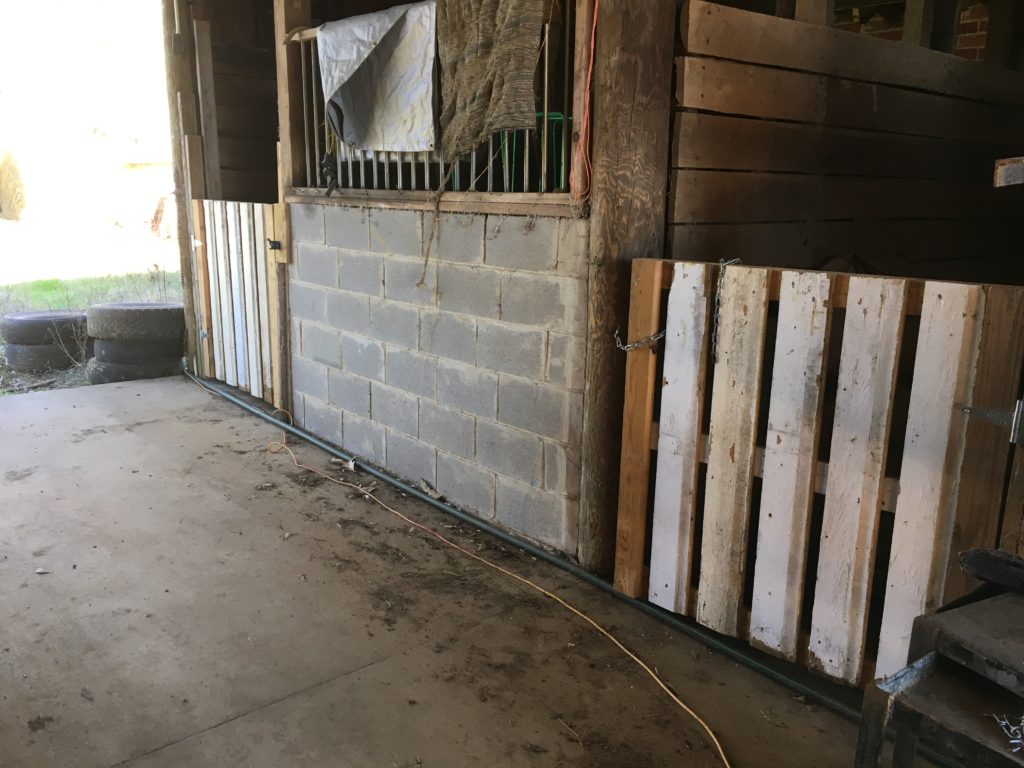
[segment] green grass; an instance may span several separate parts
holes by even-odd
[[[128,301],[139,302],[153,302],[182,301],[182,287],[179,273],[154,269],[146,273],[133,273],[124,275],[82,278],[69,280],[49,279],[0,287],[0,315],[16,311],[62,309],[84,309],[93,304],[100,303]]]

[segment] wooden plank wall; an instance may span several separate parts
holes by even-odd
[[[816,24],[758,14],[699,0],[688,0],[680,16],[683,54],[677,61],[669,204],[668,253],[673,258],[703,261],[740,258],[743,263],[993,282],[1024,282],[1024,268],[1006,253],[1023,231],[1024,190],[992,190],[993,161],[1024,151],[1024,74],[901,43],[862,36]]]

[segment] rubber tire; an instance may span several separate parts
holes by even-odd
[[[94,305],[87,310],[88,328],[88,335],[95,338],[109,340],[182,339],[185,329],[183,304],[118,303]]]
[[[105,339],[94,339],[93,355],[98,363],[131,364],[141,364],[160,361],[172,358],[179,358],[184,356],[182,339],[121,341]]]
[[[7,343],[4,348],[4,355],[8,367],[15,371],[22,372],[41,372],[51,370],[62,370],[72,367],[76,361],[70,357],[63,347],[55,344],[45,344],[31,345]]]
[[[132,364],[102,363],[93,358],[88,363],[86,367],[87,380],[92,384],[102,384],[174,376],[181,374],[183,367],[183,360],[179,358],[171,358],[144,363]]]
[[[78,310],[61,311],[17,312],[0,317],[0,337],[11,344],[30,345],[47,345],[59,343],[69,348],[80,343],[86,336],[86,313]]]

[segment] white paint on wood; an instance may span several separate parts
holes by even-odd
[[[701,556],[701,568],[696,615],[699,622],[721,633],[736,636],[738,632],[746,559],[748,529],[765,326],[768,300],[768,270],[743,267],[727,267],[722,282],[719,329],[714,373]]]
[[[207,373],[219,381],[224,381],[224,358],[221,328],[220,295],[220,282],[218,264],[219,239],[217,235],[215,207],[214,203],[204,200],[201,205],[206,222],[206,254],[209,279],[210,306],[211,314],[209,331],[210,335],[209,343],[211,348],[214,362],[214,370]]]
[[[215,213],[216,236],[218,243],[217,263],[220,287],[220,306],[221,324],[220,331],[222,339],[224,362],[224,381],[233,387],[238,384],[234,334],[234,316],[231,278],[228,227],[229,218],[227,204],[223,202],[215,202]]]
[[[903,328],[906,282],[898,279],[850,277],[832,437],[810,642],[810,662],[831,677],[857,683],[861,675],[867,614],[884,477],[894,386]]]
[[[701,417],[703,406],[708,340],[707,264],[676,263],[668,303],[666,334],[664,342],[665,355],[654,501],[649,588],[649,598],[652,603],[679,613],[692,612],[688,602],[693,561],[698,471],[702,448]]]
[[[242,266],[243,261],[240,210],[240,203],[227,203],[227,230],[229,245],[229,264],[232,306],[233,333],[236,365],[237,385],[242,390],[248,390],[248,361],[246,348],[245,305]]]
[[[260,341],[260,353],[263,388],[263,397],[267,397],[267,392],[273,389],[273,375],[271,362],[269,304],[267,272],[267,248],[266,225],[263,205],[255,204],[254,211],[255,261],[257,286],[258,326]]]
[[[877,676],[886,676],[905,667],[914,617],[935,610],[941,604],[956,509],[960,470],[963,459],[967,417],[959,411],[959,406],[970,401],[974,381],[984,300],[980,286],[931,282],[925,284],[920,330],[909,406],[907,434],[903,457],[876,670]]]
[[[815,484],[824,368],[830,313],[828,305],[831,279],[828,273],[782,272],[781,291],[763,472],[750,632],[752,641],[789,659],[796,660],[809,528]]]
[[[262,398],[262,372],[260,368],[258,311],[256,305],[256,250],[254,240],[254,205],[250,203],[239,203],[242,267],[242,287],[244,299],[244,343],[247,355],[248,391],[255,397]]]

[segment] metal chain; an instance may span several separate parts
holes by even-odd
[[[712,346],[712,361],[717,364],[718,360],[717,352],[720,321],[720,310],[722,290],[723,286],[726,267],[742,263],[740,258],[730,260],[720,260],[720,269],[717,277],[714,300],[713,319]]]
[[[628,344],[624,343],[620,337],[619,328],[616,328],[614,334],[616,345],[619,350],[627,352],[632,351],[636,349],[653,346],[666,335],[666,331],[664,330],[648,336]]]

